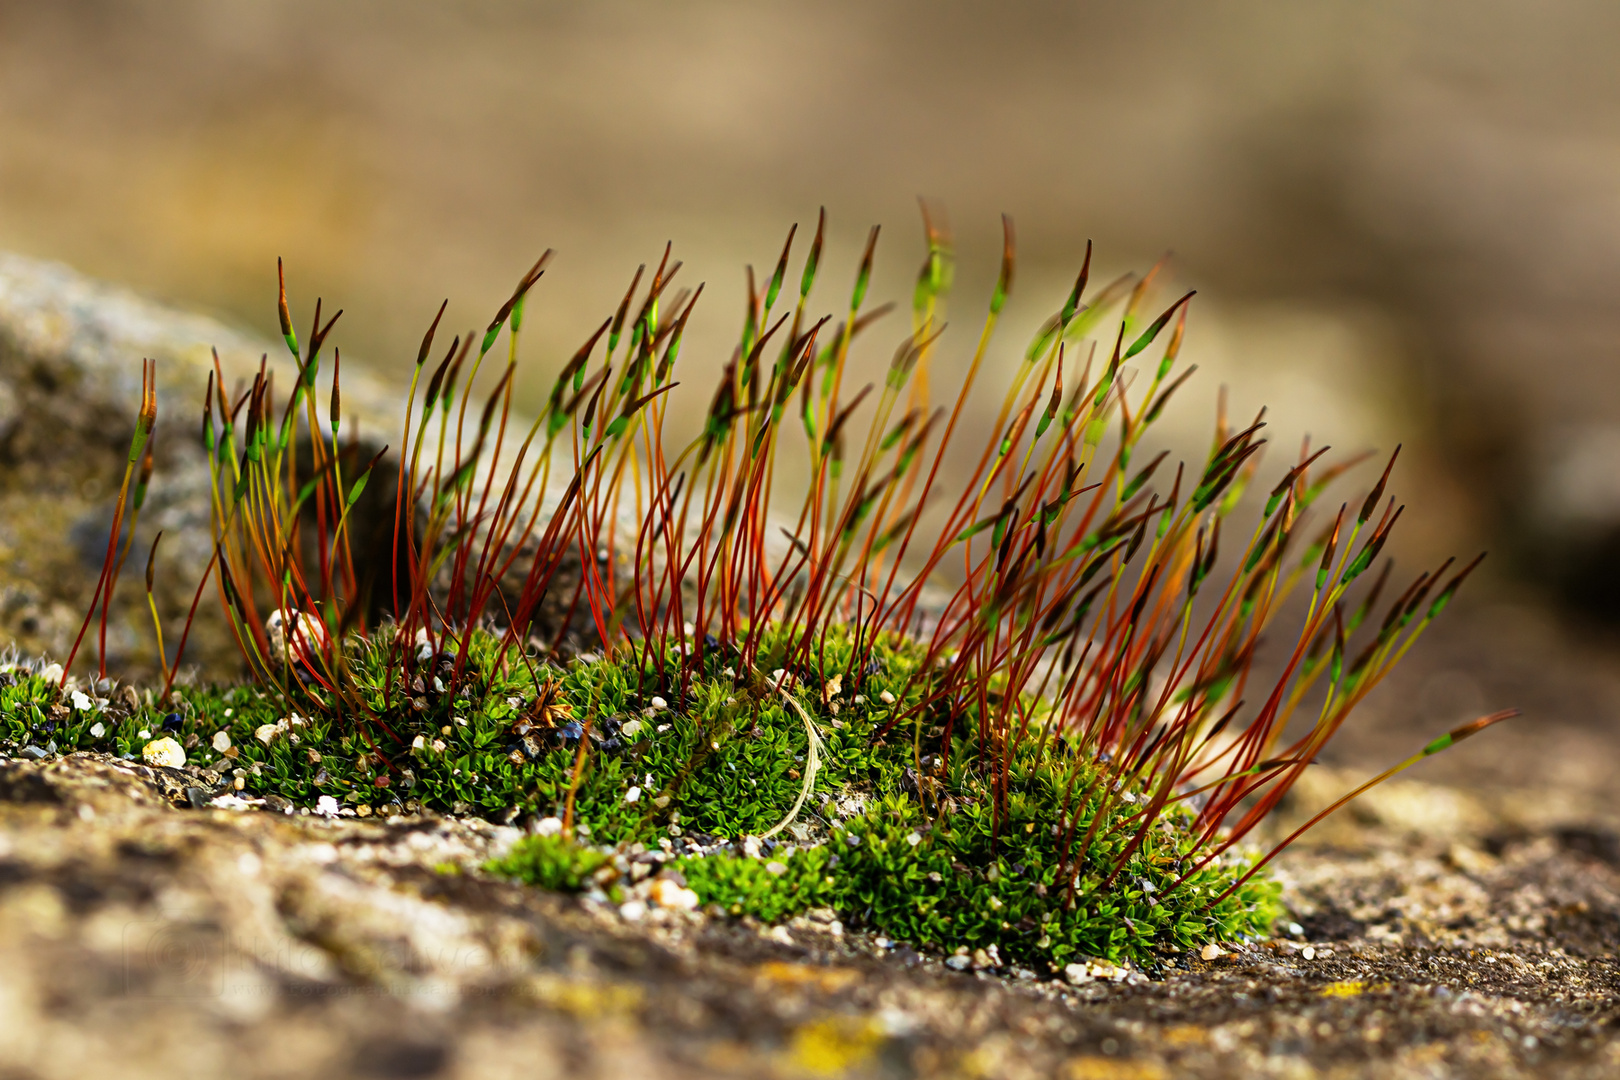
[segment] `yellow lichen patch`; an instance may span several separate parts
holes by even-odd
[[[1183,1024],[1171,1027],[1165,1030],[1162,1037],[1166,1045],[1174,1047],[1185,1047],[1202,1045],[1208,1041],[1209,1034],[1207,1029],[1192,1024]]]
[[[643,992],[640,987],[631,984],[585,981],[547,973],[536,975],[520,984],[520,994],[544,1006],[582,1019],[593,1018],[598,1019],[622,1015],[634,1011],[642,1002]]]
[[[828,993],[834,993],[859,981],[862,973],[852,968],[822,967],[777,961],[769,961],[756,968],[756,977],[760,983],[780,987],[812,987]]]
[[[1320,994],[1325,997],[1333,997],[1342,998],[1359,996],[1366,991],[1367,987],[1365,983],[1360,981],[1341,981],[1329,984],[1321,988]]]
[[[1060,1075],[1067,1080],[1166,1080],[1170,1075],[1164,1066],[1156,1062],[1124,1060],[1098,1056],[1083,1056],[1069,1060]]]
[[[1419,1067],[1433,1065],[1442,1061],[1448,1056],[1450,1048],[1446,1042],[1435,1041],[1400,1051],[1397,1059],[1401,1064]]]
[[[801,1026],[794,1033],[785,1054],[785,1064],[793,1071],[814,1077],[831,1077],[841,1075],[864,1064],[872,1058],[883,1042],[883,1032],[874,1022],[850,1017],[824,1017]]]

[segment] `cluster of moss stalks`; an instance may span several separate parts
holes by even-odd
[[[547,888],[623,894],[603,867],[610,851],[662,847],[702,904],[772,922],[813,907],[831,907],[844,922],[922,946],[996,948],[1002,961],[1056,970],[1086,956],[1153,966],[1164,953],[1263,933],[1279,913],[1275,884],[1258,875],[1215,904],[1246,865],[1224,859],[1180,881],[1191,860],[1190,812],[1171,809],[1110,884],[1106,872],[1132,835],[1138,793],[1080,804],[1074,836],[1095,836],[1075,872],[1060,880],[1062,803],[1076,767],[1083,793],[1091,773],[1060,738],[1026,738],[995,787],[977,771],[972,714],[956,718],[947,774],[937,778],[942,726],[898,727],[879,737],[921,655],[914,643],[894,638],[863,649],[864,666],[852,680],[848,637],[829,633],[819,672],[772,669],[773,634],[765,633],[753,664],[717,648],[685,692],[659,684],[655,669],[585,655],[559,667],[509,651],[499,662],[499,638],[474,631],[462,677],[454,685],[454,655],[441,652],[409,699],[384,699],[387,661],[382,649],[357,638],[346,651],[375,720],[339,725],[336,706],[308,719],[287,716],[275,695],[249,686],[177,689],[166,703],[105,687],[59,690],[54,680],[20,666],[0,674],[0,739],[10,754],[96,750],[139,760],[150,741],[170,736],[186,748],[187,762],[237,780],[243,797],[274,795],[303,807],[340,807],[361,816],[439,811],[517,824],[565,816],[568,831],[528,836],[490,870]],[[772,833],[798,804],[794,819],[762,843],[744,841]],[[1106,819],[1093,831],[1091,815],[1100,802]]]

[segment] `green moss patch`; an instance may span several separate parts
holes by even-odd
[[[1151,963],[1155,953],[1264,932],[1277,914],[1275,885],[1259,877],[1214,905],[1244,866],[1218,862],[1179,883],[1192,847],[1191,812],[1171,808],[1110,884],[1106,872],[1134,834],[1139,793],[1098,791],[1088,762],[1074,760],[1061,740],[1026,739],[994,786],[979,771],[972,714],[957,719],[949,775],[933,780],[943,726],[882,728],[894,717],[921,653],[913,643],[891,639],[871,649],[855,677],[846,637],[831,633],[818,671],[767,672],[775,643],[766,632],[752,668],[716,649],[687,688],[661,684],[656,666],[584,659],[559,667],[500,650],[497,637],[475,632],[458,681],[455,654],[421,648],[410,699],[382,695],[388,676],[384,649],[357,641],[348,654],[374,720],[354,724],[355,705],[330,702],[312,719],[286,715],[274,694],[252,688],[182,689],[164,704],[109,690],[99,698],[18,669],[0,676],[0,739],[11,753],[95,749],[138,758],[148,742],[168,735],[183,744],[189,763],[240,778],[243,796],[277,795],[301,806],[365,815],[437,811],[511,822],[566,816],[571,792],[576,836],[529,836],[492,870],[545,888],[577,891],[593,887],[621,900],[631,880],[616,869],[610,851],[659,852],[660,871],[678,873],[703,904],[773,922],[812,907],[831,907],[844,921],[917,944],[942,948],[996,946],[1002,960],[1057,969],[1082,955]],[[1090,850],[1063,878],[1063,803],[1074,790],[1074,835],[1095,834]],[[820,743],[813,754],[804,718],[784,700],[783,684],[808,713]],[[802,800],[800,813],[768,841],[743,842],[772,832]]]

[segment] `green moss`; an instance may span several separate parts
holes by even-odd
[[[188,762],[241,775],[247,796],[274,794],[311,807],[324,795],[364,814],[427,810],[507,820],[565,814],[583,737],[589,745],[573,796],[582,847],[555,836],[526,838],[493,870],[545,888],[580,891],[610,862],[603,848],[695,843],[709,853],[672,861],[702,902],[770,921],[819,905],[898,939],[944,948],[997,946],[1003,961],[1058,967],[1080,955],[1150,962],[1155,952],[1263,932],[1278,913],[1275,886],[1259,877],[1216,906],[1209,905],[1243,870],[1237,863],[1213,864],[1174,888],[1193,844],[1188,811],[1170,808],[1110,885],[1103,876],[1132,835],[1137,793],[1101,799],[1087,762],[1075,762],[1059,740],[1026,739],[1010,760],[998,828],[991,786],[978,773],[974,714],[957,719],[950,775],[917,797],[917,761],[942,750],[940,723],[878,734],[905,702],[884,700],[902,693],[921,656],[915,643],[890,638],[863,652],[867,664],[853,675],[848,637],[830,633],[819,670],[797,672],[796,699],[810,712],[821,742],[810,792],[804,790],[812,750],[804,722],[767,675],[776,643],[767,631],[751,671],[734,655],[716,651],[687,689],[660,684],[656,665],[576,661],[560,669],[511,653],[498,661],[498,639],[475,632],[462,679],[453,686],[453,656],[427,658],[415,700],[384,699],[387,665],[382,648],[357,641],[348,654],[373,719],[355,736],[354,710],[325,699],[320,716],[288,718],[274,695],[250,687],[183,689],[166,705],[73,707],[45,678],[14,672],[0,691],[0,737],[11,747],[89,748],[137,756],[147,741],[168,733],[188,745]],[[1081,803],[1074,835],[1085,836],[1097,811],[1105,816],[1077,874],[1060,881],[1061,809],[1071,781]],[[535,717],[531,708],[541,687],[555,679],[572,716]],[[773,830],[806,793],[802,813],[755,859],[737,841]],[[225,755],[213,747],[222,730],[232,745]]]
[[[503,862],[505,872],[537,886],[553,890],[577,892],[583,889],[598,870],[611,863],[611,856],[600,850],[579,845],[558,835],[531,837],[510,854]]]

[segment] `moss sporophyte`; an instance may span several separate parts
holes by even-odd
[[[105,623],[151,472],[146,446],[157,417],[151,370],[95,603],[63,668],[15,667],[0,680],[5,738],[15,745],[150,755],[157,740],[255,794],[330,813],[446,812],[535,826],[492,871],[548,888],[640,896],[650,861],[662,860],[652,899],[773,921],[814,907],[913,944],[985,950],[1003,962],[1057,968],[1084,956],[1149,962],[1158,952],[1265,933],[1278,912],[1276,888],[1244,841],[1477,566],[1430,570],[1381,604],[1392,572],[1378,557],[1401,510],[1383,501],[1390,468],[1355,502],[1322,512],[1318,496],[1364,456],[1331,463],[1307,446],[1272,488],[1243,544],[1230,524],[1261,463],[1263,416],[1238,429],[1219,410],[1210,455],[1199,469],[1136,460],[1141,440],[1192,370],[1176,373],[1191,293],[1143,323],[1159,268],[1089,291],[1090,246],[1074,286],[1011,366],[999,412],[973,468],[942,468],[1014,280],[1013,230],[964,384],[949,410],[930,406],[927,385],[954,268],[949,238],[930,222],[909,321],[880,386],[844,387],[851,349],[891,308],[865,309],[878,232],[871,232],[842,321],[808,314],[821,263],[824,216],[792,292],[793,233],[763,285],[750,272],[740,339],[690,443],[665,439],[684,331],[701,291],[673,290],[679,262],[639,271],[613,312],[559,371],[538,417],[519,431],[511,404],[525,304],[550,255],[537,262],[485,330],[461,336],[433,363],[441,309],[422,341],[395,452],[368,455],[342,440],[338,365],[321,372],[330,319],[299,344],[283,289],[281,329],[296,366],[279,396],[270,364],[232,396],[218,367],[205,397],[201,438],[212,471],[212,558],[196,588],[222,604],[252,677],[237,687],[175,687],[189,620],[160,691],[121,694],[106,679]],[[355,509],[368,482],[389,488],[387,528],[358,529]],[[1435,739],[1371,784],[1508,715],[1494,714]],[[81,683],[73,665],[97,618],[97,677]],[[809,464],[791,495],[775,466],[784,453]],[[482,366],[504,334],[508,355],[497,373]],[[356,538],[385,532],[380,554]]]

